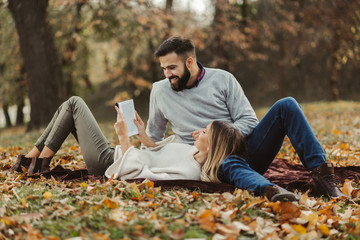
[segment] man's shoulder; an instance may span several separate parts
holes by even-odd
[[[212,78],[219,79],[217,78],[228,79],[234,79],[234,78],[233,74],[225,70],[220,69],[216,68],[205,68],[205,75],[206,77],[211,79]]]
[[[225,70],[217,68],[214,68],[204,67],[206,73],[215,74],[221,74],[228,75],[232,76],[233,74]]]

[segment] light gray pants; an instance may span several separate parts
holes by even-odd
[[[46,146],[55,152],[57,152],[69,134],[72,133],[78,142],[80,146],[88,171],[91,174],[103,175],[108,167],[113,163],[114,149],[103,134],[90,110],[81,97],[71,97],[60,106],[55,113],[52,119],[43,133],[36,142],[35,146],[41,151]]]

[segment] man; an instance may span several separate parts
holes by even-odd
[[[150,98],[149,118],[146,132],[153,141],[158,141],[163,138],[168,121],[173,131],[180,141],[192,144],[197,137],[199,132],[194,130],[205,127],[214,120],[227,122],[240,131],[247,140],[249,154],[247,159],[240,163],[231,163],[243,168],[245,164],[250,172],[254,170],[258,173],[264,174],[280,149],[285,135],[288,135],[304,166],[311,171],[317,187],[333,197],[345,196],[339,189],[333,174],[333,167],[327,164],[325,153],[313,133],[298,103],[292,98],[287,98],[280,100],[271,108],[266,116],[259,123],[255,113],[238,82],[233,75],[223,70],[203,67],[196,59],[195,47],[190,40],[180,37],[171,37],[163,42],[154,54],[159,60],[166,79],[154,83]],[[246,188],[262,187],[262,193],[271,197],[284,195],[288,197],[290,193],[283,189],[260,186],[251,186],[251,180]],[[235,180],[228,177],[226,181],[234,183]],[[223,174],[228,170],[222,169]]]

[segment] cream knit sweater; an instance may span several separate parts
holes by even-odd
[[[167,138],[160,142],[157,142],[158,147],[152,148],[146,148],[138,149],[134,147],[129,148],[122,156],[120,145],[116,146],[114,157],[114,163],[105,171],[105,176],[109,178],[114,174],[114,179],[119,178],[123,180],[135,178],[146,178],[152,180],[166,180],[177,179],[200,180],[200,176],[201,168],[198,162],[194,159],[193,155],[198,151],[196,147],[186,144],[175,142],[175,136]]]

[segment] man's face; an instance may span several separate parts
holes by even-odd
[[[183,57],[178,56],[175,52],[173,52],[159,58],[161,67],[163,68],[164,73],[165,77],[169,79],[171,86],[174,91],[180,91],[184,89],[190,78],[191,74],[182,58]]]

